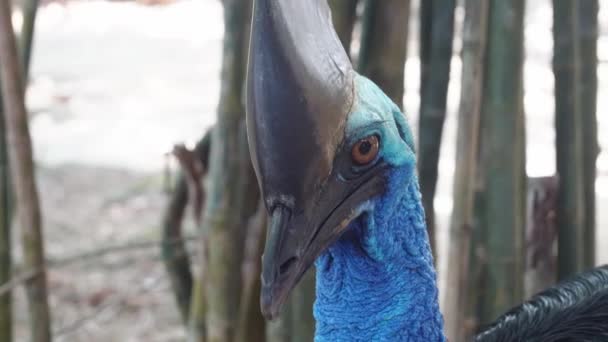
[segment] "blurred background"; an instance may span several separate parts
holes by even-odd
[[[17,117],[20,107],[3,92],[2,204],[0,253],[0,341],[48,340],[49,336],[60,341],[307,341],[312,339],[313,274],[303,281],[278,323],[265,324],[258,312],[259,258],[263,245],[265,212],[258,203],[257,185],[249,163],[243,122],[242,87],[251,0],[141,0],[135,1],[15,0],[10,14],[19,64],[10,64],[8,44],[1,45],[2,89],[15,80],[6,70],[30,66],[15,73],[25,80],[25,98],[42,224],[19,225],[39,210],[18,186],[24,182],[7,171],[30,157],[11,144],[11,117]],[[330,0],[336,29],[359,71],[378,83],[404,110],[418,139],[420,180],[439,274],[443,310],[450,335],[458,325],[465,334],[560,278],[608,261],[608,118],[608,77],[608,7],[596,0],[554,0],[492,0]],[[486,298],[497,290],[483,288],[497,282],[507,294],[497,300]],[[495,252],[512,256],[512,263],[493,264]],[[449,303],[466,292],[467,304]],[[496,252],[491,243],[498,240],[507,247]],[[27,58],[29,36],[31,40],[31,58]],[[219,129],[207,135],[219,119]],[[17,215],[19,206],[30,209]],[[10,32],[3,28],[3,42]]]

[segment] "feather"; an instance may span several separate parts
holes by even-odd
[[[525,303],[509,311],[475,337],[475,341],[481,342],[490,341],[532,341],[568,341],[587,342],[608,341],[608,264],[577,275],[570,279],[541,292]]]

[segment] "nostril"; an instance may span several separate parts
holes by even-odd
[[[298,259],[297,257],[291,257],[282,264],[281,265],[279,269],[280,275],[282,275],[288,271],[295,263]]]

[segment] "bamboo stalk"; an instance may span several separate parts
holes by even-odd
[[[435,250],[435,230],[434,199],[438,174],[438,165],[444,121],[446,116],[447,94],[450,72],[454,23],[455,0],[434,0],[429,4],[424,4],[428,1],[422,1],[423,5],[421,13],[421,35],[430,41],[421,41],[421,101],[420,106],[418,167],[419,179],[431,247]]]
[[[474,201],[474,217],[469,249],[462,252],[468,254],[469,261],[468,266],[468,287],[465,288],[467,301],[463,310],[465,315],[463,327],[465,338],[472,338],[479,329],[482,319],[480,313],[486,299],[487,299],[486,290],[487,256],[488,251],[484,243],[487,233],[485,225],[486,219],[485,181],[484,162],[481,156],[484,149],[480,142],[480,151],[478,161],[478,171],[476,175]],[[482,110],[480,121],[479,137],[481,141],[485,140],[486,124],[483,117],[484,115]]]
[[[315,294],[315,276],[314,272],[307,272],[293,290],[279,317],[277,319],[267,323],[266,334],[266,342],[301,342],[312,341],[314,338],[315,321],[312,313]]]
[[[484,0],[466,0],[463,34],[461,95],[458,124],[457,146],[454,171],[454,186],[453,191],[454,205],[451,220],[448,259],[448,288],[445,298],[446,333],[451,341],[464,341],[467,333],[465,323],[470,271],[468,267],[470,263],[468,251],[471,247],[471,237],[473,226],[475,183],[477,168],[480,112],[483,93],[483,83],[484,62],[487,34],[488,1]]]
[[[11,232],[10,183],[6,132],[4,115],[0,107],[0,285],[8,283],[12,279]],[[11,292],[4,294],[0,294],[0,341],[4,341],[8,342],[12,341],[12,297]]]
[[[0,284],[6,284],[10,282],[12,278],[11,233],[11,219],[12,215],[11,200],[11,188],[9,171],[8,154],[6,143],[6,132],[2,109],[0,107]],[[24,25],[21,36],[23,38],[28,38],[21,42],[20,47],[21,56],[24,67],[24,79],[27,80],[28,76],[31,46],[32,45],[33,29],[38,0],[31,0],[24,3]],[[8,292],[0,296],[0,341],[12,341],[12,291]],[[0,95],[0,103],[2,103],[2,98]]]
[[[484,243],[487,253],[487,264],[484,297],[480,316],[486,322],[492,320],[522,299],[523,293],[523,249],[525,214],[525,153],[522,148],[524,139],[522,98],[523,78],[523,36],[524,0],[491,0],[490,5],[490,18],[488,30],[487,63],[483,114],[487,122],[487,133],[484,137],[485,152],[484,159],[486,178],[485,206],[486,210],[484,227],[487,231]]]
[[[486,159],[488,146],[484,143],[490,133],[488,120],[485,109],[485,99],[482,95],[479,122],[477,160],[477,171],[474,186],[474,215],[469,250],[462,252],[468,254],[469,260],[468,269],[469,285],[466,291],[467,302],[465,304],[465,321],[463,329],[467,338],[472,338],[479,329],[482,321],[481,310],[487,298],[486,291],[486,280],[488,257],[487,245],[483,242],[487,239],[488,230],[486,225],[487,219],[486,191],[487,185]],[[488,2],[488,11],[486,34],[486,50],[484,54],[483,78],[484,96],[487,79],[487,57],[488,31],[491,19],[489,12],[490,3]]]
[[[334,27],[339,37],[346,52],[350,55],[352,36],[357,14],[356,12],[358,0],[329,0],[329,4],[331,8]]]
[[[31,139],[29,134],[28,119],[24,101],[24,89],[21,77],[22,70],[20,66],[14,34],[11,22],[11,11],[10,4],[6,1],[0,1],[0,78],[4,103],[4,110],[9,149],[9,158],[17,205],[19,221],[22,227],[22,235],[24,254],[24,261],[27,267],[33,269],[44,269],[44,254],[42,226],[38,193],[35,181]],[[46,281],[46,272],[41,272],[31,279],[26,285],[31,319],[30,324],[32,337],[32,341],[51,341],[50,328],[51,323],[48,303]]]
[[[404,83],[404,72],[408,32],[409,12],[410,0],[386,0],[382,1],[366,0],[362,30],[361,46],[358,63],[358,71],[372,80],[402,109],[403,105]]]
[[[260,195],[257,179],[251,163],[245,124],[243,121],[241,128],[241,153],[240,160],[242,164],[240,168],[241,173],[239,189],[243,189],[243,207],[241,211],[241,241],[245,241],[242,247],[245,252],[240,263],[242,277],[239,307],[238,324],[239,329],[243,328],[244,341],[251,342],[263,342],[265,337],[266,322],[261,312],[259,302],[261,287],[261,267],[262,257],[265,241],[265,230],[267,223],[267,212]],[[237,342],[239,335],[240,331],[237,331]]]
[[[266,331],[266,342],[292,342],[292,334],[291,336],[292,329],[291,325],[293,321],[291,316],[292,312],[291,307],[291,299],[283,306],[283,311],[277,318],[272,321],[267,322]]]
[[[426,87],[426,82],[428,79],[430,60],[430,54],[432,38],[433,8],[434,4],[437,0],[426,0],[420,1],[419,16],[419,35],[418,39],[419,47],[420,71],[420,94]]]
[[[575,41],[577,37],[577,11],[576,0],[553,0],[553,27],[554,45],[553,68],[555,78],[556,144],[557,169],[559,176],[556,219],[558,231],[558,279],[561,280],[583,270],[584,260],[584,236],[583,232],[584,220],[583,174],[582,135],[582,122],[580,114],[578,98],[578,84],[580,68],[579,51]]]
[[[211,138],[210,164],[208,178],[207,200],[205,205],[203,229],[208,235],[207,245],[209,254],[205,288],[207,340],[211,342],[232,341],[238,323],[239,303],[239,292],[241,281],[241,266],[244,240],[242,223],[245,207],[251,205],[243,194],[248,188],[248,183],[242,179],[242,162],[244,134],[244,109],[241,101],[245,75],[245,65],[243,61],[247,27],[249,22],[247,14],[250,1],[234,0],[224,0],[224,20],[225,30],[223,48],[220,101],[217,114],[218,120]]]
[[[266,342],[305,342],[314,340],[315,326],[315,321],[312,313],[315,294],[315,276],[314,272],[307,272],[293,290],[279,317],[266,325]]]
[[[261,288],[261,281],[260,277],[261,269],[261,257],[264,247],[264,242],[267,220],[267,215],[264,203],[260,199],[257,213],[251,219],[248,226],[248,234],[245,246],[245,254],[242,267],[243,278],[240,304],[239,323],[235,341],[240,342],[248,342],[265,341],[265,322],[263,317],[260,312],[259,299]]]
[[[39,0],[25,0],[22,2],[23,22],[18,43],[21,56],[24,79],[27,84],[27,75],[29,75],[29,70],[31,63],[31,55],[33,43],[37,10],[39,5]]]
[[[599,4],[597,0],[578,0],[577,4],[578,18],[577,22],[578,26],[578,41],[580,52],[580,78],[578,91],[579,103],[582,122],[582,138],[583,170],[584,214],[584,238],[584,267],[587,269],[595,266],[596,248],[596,200],[595,196],[596,162],[599,151],[597,124],[597,95],[598,79],[597,74],[598,56],[597,51],[598,29],[598,18]]]
[[[292,293],[291,304],[291,322],[292,335],[291,342],[308,342],[314,340],[315,326],[315,321],[313,315],[313,306],[315,298],[315,274],[314,270],[309,270],[303,277]]]
[[[313,307],[315,295],[315,273],[310,269],[303,277],[293,290],[283,310],[278,319],[267,324],[266,342],[305,342],[314,340],[315,322],[313,315]]]
[[[206,263],[199,262],[199,266],[201,269],[193,280],[189,317],[188,328],[188,335],[187,340],[190,342],[205,342],[207,339],[207,333],[206,316],[207,310],[206,287],[205,288],[206,280],[205,273],[203,269],[206,265]],[[207,248],[206,239],[201,238],[199,242],[202,247],[201,253],[203,261],[206,259]]]

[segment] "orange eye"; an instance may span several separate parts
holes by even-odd
[[[379,149],[379,144],[378,137],[374,135],[365,138],[357,142],[353,147],[351,152],[352,158],[355,163],[359,165],[364,165],[369,163],[373,161],[376,157],[378,153]]]

